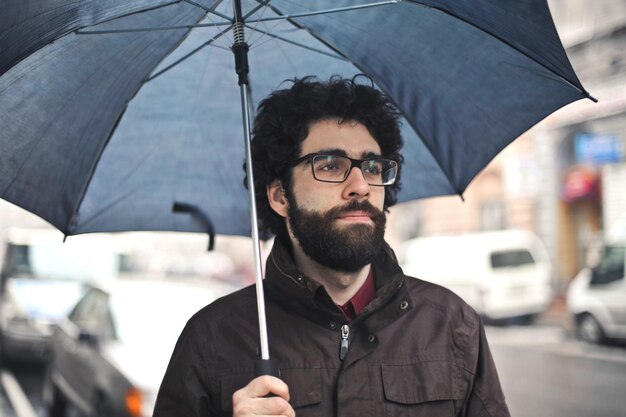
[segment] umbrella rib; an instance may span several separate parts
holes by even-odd
[[[254,44],[253,40],[254,32],[253,33],[247,40],[247,43],[250,45]],[[260,18],[264,17],[266,11],[270,9],[268,7],[264,7],[260,14]],[[257,26],[258,28],[259,23],[254,24],[254,28],[255,30]],[[261,40],[263,37],[264,36],[260,36]],[[245,19],[244,22],[245,24]],[[267,1],[269,0],[265,0]]]
[[[176,61],[162,70],[147,78],[144,82],[148,82],[153,80],[157,77],[168,71],[179,64],[192,56],[204,48],[204,47],[212,45],[214,41],[225,35],[232,27],[232,23],[230,26],[222,31],[218,34],[213,37],[203,44],[184,56],[180,58]],[[270,0],[267,0],[262,2],[256,7],[247,14],[246,18],[268,4]]]
[[[309,46],[288,39],[270,32],[259,29],[255,27],[252,27],[248,25],[244,25],[248,28],[252,30],[293,45],[315,52],[337,59],[345,61],[349,61],[344,57],[336,54],[332,54],[328,52]]]
[[[225,22],[209,23],[200,23],[192,25],[163,26],[161,27],[147,27],[127,29],[95,30],[83,30],[79,29],[75,31],[75,33],[84,35],[91,34],[135,33],[135,32],[158,31],[188,29],[225,26],[231,26],[233,22],[232,18],[219,12],[202,6],[189,0],[182,0],[187,3],[199,7],[207,13],[215,15],[226,20]],[[245,17],[248,17],[253,14],[261,8],[266,6],[270,0],[266,0],[249,12]],[[128,15],[120,16],[101,23],[103,23],[130,15],[129,13]],[[215,3],[213,7],[217,7],[222,1],[220,1]],[[148,11],[146,10],[141,10],[140,12]],[[138,11],[131,14],[139,13]]]
[[[311,36],[316,39],[331,50],[335,52],[337,56],[346,61],[352,62],[348,57],[332,45],[327,42],[314,33],[310,31],[305,27],[301,25],[297,22],[287,18],[286,20],[296,27],[306,32]],[[270,5],[268,6],[277,14],[283,16],[287,16],[274,6]],[[404,1],[400,0],[398,1]]]
[[[171,6],[179,3],[181,0],[176,0],[167,3],[158,5],[153,7],[143,8],[144,9],[134,11],[110,18],[96,23],[97,25],[113,21],[119,19],[138,14],[155,10],[162,8]]]
[[[213,37],[204,43],[185,55],[155,74],[145,79],[145,83],[153,80],[164,73],[168,71],[197,53],[198,52],[206,47],[211,45],[215,41],[228,32],[231,28],[229,27]]]
[[[267,6],[271,0],[264,0],[262,1],[258,1],[259,5],[254,8],[244,16],[243,15],[242,19],[244,22],[248,17],[252,15],[262,8]],[[222,17],[228,20],[234,24],[235,22],[234,17],[232,18],[228,16],[224,15],[213,10],[212,13],[218,15],[216,16]],[[219,0],[219,3],[215,2],[214,7],[218,7],[216,6],[224,0]]]
[[[231,21],[233,19],[215,10],[223,1],[224,0],[216,0],[211,7],[206,7],[194,1],[190,0],[182,0],[185,2],[192,5],[197,7],[203,10],[208,14],[214,14],[227,20]]]
[[[244,15],[242,19],[244,22],[247,21],[247,18],[254,14],[257,11],[262,8],[268,6],[271,0],[267,0],[259,1],[258,0],[256,1],[260,4],[254,8],[249,12],[245,15]]]
[[[74,33],[81,35],[106,34],[121,33],[147,32],[173,30],[188,29],[210,27],[229,26],[233,24],[230,22],[220,22],[216,23],[209,23],[190,25],[167,26],[159,27],[149,27],[126,29],[95,30],[78,30]]]
[[[232,29],[232,23],[228,23],[224,22],[224,24],[228,24],[229,26],[203,44],[193,50],[162,70],[147,78],[146,78],[145,82],[151,81],[179,64],[195,54],[207,46],[209,46],[218,39],[223,36]],[[140,32],[145,31],[172,30],[170,29],[186,29],[199,27],[218,26],[223,24],[197,24],[195,25],[191,25],[175,26],[155,28],[138,28],[123,30],[99,31],[81,31],[76,33],[85,34],[108,33]],[[261,8],[266,6],[269,2],[269,0],[268,0],[262,2],[247,14],[246,16],[251,15]]]
[[[224,1],[222,0],[216,1],[212,6],[208,8],[190,0],[182,0],[185,2],[202,9],[207,14],[213,14],[226,20],[225,22],[198,23],[193,25],[182,25],[158,27],[148,27],[127,29],[105,30],[77,30],[76,34],[101,34],[124,33],[130,33],[150,31],[156,31],[199,28],[208,27],[216,27],[230,25],[232,24],[232,18],[214,10],[216,8]]]
[[[396,4],[405,0],[387,0],[389,1],[384,1],[354,6],[328,9],[321,10],[309,12],[292,14],[285,14],[278,16],[263,18],[255,20],[249,21],[247,23],[254,23],[271,21],[280,20],[286,20],[294,18],[305,17],[349,11],[382,6],[393,4]]]

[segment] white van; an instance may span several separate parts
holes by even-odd
[[[405,243],[400,255],[404,272],[408,275],[441,285],[451,290],[461,297],[479,313],[488,319],[495,320],[523,317],[531,319],[546,310],[552,299],[551,276],[551,266],[547,252],[539,238],[531,232],[516,230],[505,230],[473,234],[416,238]]]

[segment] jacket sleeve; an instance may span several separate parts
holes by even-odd
[[[218,415],[218,411],[212,409],[209,386],[210,384],[205,367],[207,354],[206,350],[211,346],[208,333],[194,326],[194,321],[192,317],[181,334],[175,347],[157,396],[153,417],[213,417]]]
[[[487,341],[483,324],[477,314],[475,317],[476,323],[469,339],[471,355],[467,355],[473,359],[473,368],[470,391],[463,408],[458,416],[469,417],[510,417],[510,415],[500,383],[496,368]]]

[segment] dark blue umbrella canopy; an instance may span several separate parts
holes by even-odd
[[[37,214],[68,235],[99,231],[150,230],[207,231],[191,216],[172,212],[174,201],[198,206],[213,221],[217,233],[250,235],[248,196],[242,184],[244,152],[240,95],[232,50],[232,4],[220,1],[92,0],[7,0],[0,10],[0,197]],[[574,73],[559,39],[545,0],[496,0],[402,1],[397,2],[273,0],[243,2],[250,63],[250,89],[253,107],[284,80],[313,74],[324,80],[334,73],[349,77],[362,71],[395,100],[403,114],[404,156],[400,201],[447,194],[462,194],[474,176],[510,142],[553,111],[573,101],[589,96]]]

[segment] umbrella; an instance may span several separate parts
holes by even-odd
[[[367,73],[380,89],[391,95],[404,115],[405,161],[399,202],[430,196],[462,193],[473,178],[506,145],[554,110],[581,98],[592,98],[579,81],[561,44],[545,0],[520,1],[512,0],[336,1],[268,0],[224,2],[219,0],[116,0],[56,1],[12,0],[4,3],[0,21],[0,197],[39,215],[68,235],[102,231],[147,230],[203,231],[210,227],[215,233],[253,235],[258,253],[254,206],[241,185],[243,154],[249,143],[249,111],[282,81],[295,76]],[[258,260],[257,283],[262,278]],[[245,140],[240,139],[242,120]]]

